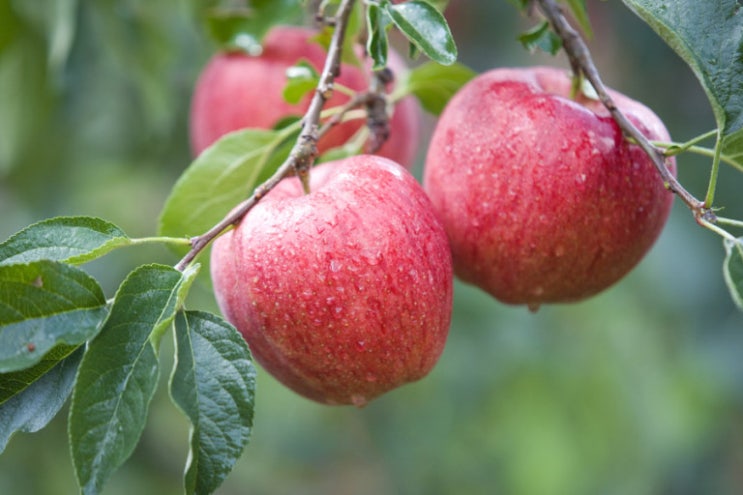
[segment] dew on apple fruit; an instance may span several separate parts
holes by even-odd
[[[356,394],[355,394],[351,396],[351,403],[355,406],[360,408],[365,406],[367,404],[367,400],[364,396]]]
[[[342,264],[337,260],[334,259],[330,261],[330,270],[335,273],[339,272],[342,268]]]
[[[378,378],[377,377],[375,374],[371,373],[367,373],[365,377],[366,381],[372,383],[376,382]]]

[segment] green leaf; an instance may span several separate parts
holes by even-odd
[[[400,4],[385,4],[385,10],[399,30],[417,47],[427,56],[433,60],[443,65],[449,65],[455,62],[457,57],[457,49],[448,25],[442,14],[433,6],[427,2],[420,0],[414,0]]]
[[[463,65],[458,63],[447,66],[443,66],[434,62],[429,62],[411,70],[408,76],[403,82],[401,90],[405,92],[414,94],[419,100],[425,110],[435,115],[440,115],[447,103],[456,92],[476,75],[474,71]]]
[[[271,27],[278,24],[290,24],[302,18],[303,11],[300,0],[252,0],[249,7],[238,6],[226,8],[211,9],[207,16],[207,24],[211,35],[220,45],[223,50],[241,50],[253,55],[261,52],[260,42]]]
[[[99,493],[109,477],[131,454],[144,428],[149,405],[157,383],[159,366],[152,338],[170,325],[184,296],[183,292],[193,278],[194,273],[183,273],[164,265],[145,265],[134,270],[121,285],[116,295],[109,317],[99,336],[90,343],[80,366],[73,394],[69,420],[69,433],[72,455],[78,481],[84,494]]]
[[[589,16],[587,11],[586,0],[566,0],[567,3],[573,15],[588,38],[593,37],[592,29]]]
[[[737,304],[739,309],[743,310],[743,237],[734,241],[726,239],[725,241],[726,257],[724,261],[723,268],[724,277],[733,300]]]
[[[27,264],[0,266],[0,374],[28,368],[40,362],[46,353],[60,344],[80,345],[98,333],[107,315],[105,296],[96,281],[82,270],[69,265],[53,261],[43,260]]]
[[[114,249],[131,244],[131,241],[125,233],[115,225],[101,219],[89,217],[57,217],[33,224],[15,234],[0,245],[0,266],[14,264],[27,263],[44,259],[59,261],[75,264],[83,263],[104,255]]]
[[[175,331],[177,359],[170,383],[170,391],[173,401],[184,413],[192,423],[189,458],[185,476],[186,494],[212,493],[224,480],[248,443],[253,421],[255,385],[255,369],[247,346],[241,335],[230,325],[215,315],[201,312],[179,312],[176,318]]]
[[[710,101],[718,126],[722,131],[723,151],[740,150],[743,139],[743,56],[743,8],[738,0],[701,1],[697,0],[623,0],[625,4],[661,36],[664,40],[690,67],[701,83]]]
[[[288,154],[287,149],[282,149],[282,153],[274,153],[280,146],[283,134],[279,132],[253,129],[247,129],[228,134],[203,152],[180,177],[171,192],[161,213],[159,230],[162,235],[174,237],[192,237],[203,233],[219,222],[226,214],[240,202],[248,197],[255,187],[269,177]]]
[[[54,348],[46,354],[37,364],[32,367],[13,372],[2,374],[2,380],[0,380],[0,406],[7,401],[20,394],[52,369],[61,361],[67,357],[82,345],[75,345],[71,346],[62,344]]]
[[[533,52],[539,49],[554,56],[559,51],[562,46],[562,41],[554,32],[551,28],[549,22],[545,21],[518,36],[519,40],[526,49]]]
[[[0,453],[4,450],[11,436],[17,432],[34,432],[38,431],[48,424],[56,415],[65,403],[73,388],[74,380],[84,350],[81,345],[77,350],[63,359],[54,362],[53,366],[28,384],[25,383],[25,378],[20,376],[23,372],[2,375],[2,386],[0,392],[4,394],[9,387],[13,387],[17,379],[24,383],[19,392],[14,394],[11,398],[0,403]]]
[[[316,88],[319,81],[320,75],[310,63],[303,59],[295,65],[287,69],[287,83],[284,88],[283,93],[284,100],[291,104],[298,104],[305,96]]]
[[[384,11],[374,4],[370,4],[367,9],[367,29],[369,33],[366,46],[367,52],[370,56],[373,62],[372,70],[379,70],[387,66],[388,49],[387,26],[390,20]]]

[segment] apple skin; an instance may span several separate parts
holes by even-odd
[[[326,404],[352,404],[360,407],[385,392],[423,377],[433,368],[444,347],[451,319],[453,267],[445,232],[421,186],[403,167],[380,156],[359,155],[319,165],[311,171],[311,193],[305,196],[296,177],[283,180],[247,214],[239,225],[216,240],[211,253],[211,272],[217,301],[224,315],[244,336],[256,360],[274,377],[304,397]]]
[[[325,62],[326,53],[321,46],[310,39],[317,33],[309,29],[295,26],[276,26],[265,36],[262,53],[258,56],[250,56],[241,52],[221,52],[212,57],[197,81],[192,100],[190,119],[190,138],[194,157],[225,134],[243,128],[256,128],[269,129],[286,116],[303,116],[309,106],[311,95],[307,95],[298,105],[291,105],[284,100],[282,95],[286,82],[286,70],[303,59],[310,62],[320,73]],[[419,144],[421,111],[414,97],[406,97],[397,103],[390,119],[390,137],[376,153],[409,168],[414,164]],[[319,143],[320,152],[342,145],[364,125],[364,119],[359,119],[335,126]],[[366,73],[353,66],[343,63],[337,82],[358,91],[369,88]],[[390,50],[389,65],[397,76],[407,69],[400,56]],[[332,108],[348,101],[348,96],[337,90],[324,108]]]
[[[606,289],[627,274],[645,255],[659,235],[671,210],[673,194],[666,189],[652,162],[639,147],[628,143],[602,103],[580,96],[575,100],[569,99],[571,79],[567,71],[545,67],[495,69],[478,76],[459,91],[445,109],[433,133],[424,168],[423,185],[444,224],[451,243],[456,276],[486,291],[502,302],[538,308],[540,304],[578,301]],[[643,134],[652,140],[669,140],[668,133],[659,118],[645,106],[614,91],[610,92],[618,107]],[[676,174],[675,162],[669,159],[669,169]]]

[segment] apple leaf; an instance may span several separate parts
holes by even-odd
[[[170,391],[173,401],[189,419],[192,425],[190,452],[185,476],[186,494],[211,493],[221,484],[248,443],[253,421],[255,382],[255,370],[247,345],[242,337],[233,327],[217,316],[208,312],[178,312],[175,320],[176,364],[170,381]]]
[[[46,360],[33,368],[43,367],[43,373],[35,377],[30,383],[26,382],[28,375],[27,369],[21,372],[2,375],[2,383],[0,387],[0,395],[5,395],[9,388],[19,389],[10,398],[0,403],[0,453],[4,450],[11,436],[17,432],[35,432],[40,430],[52,420],[63,406],[71,392],[78,367],[83,354],[83,349],[81,345],[71,354],[60,360]],[[51,368],[47,368],[46,361],[52,362]]]
[[[81,363],[73,393],[68,426],[72,455],[78,481],[84,494],[99,493],[107,479],[131,454],[145,426],[147,411],[157,383],[159,368],[153,336],[159,334],[172,323],[185,291],[195,275],[195,270],[182,273],[165,265],[143,265],[131,272],[118,290],[108,319],[100,334],[90,343]]]
[[[587,11],[586,0],[566,0],[567,3],[573,15],[588,38],[591,38],[593,35],[589,16]]]
[[[2,380],[0,380],[0,408],[7,401],[20,394],[43,376],[82,345],[67,345],[63,344],[57,346],[50,351],[34,366],[13,372],[6,373],[2,374]]]
[[[527,50],[534,52],[538,49],[555,56],[562,46],[562,41],[551,28],[549,22],[545,21],[518,36],[518,39]]]
[[[61,344],[80,345],[98,333],[107,315],[105,296],[96,281],[82,270],[60,262],[42,260],[27,264],[0,266],[0,374],[25,369],[38,364],[47,352]]]
[[[385,11],[395,25],[407,38],[413,44],[432,60],[443,65],[449,65],[455,62],[457,57],[457,49],[448,25],[442,14],[431,4],[422,0],[414,0],[399,4],[385,4]]]
[[[739,238],[734,241],[725,239],[726,256],[723,266],[724,277],[733,300],[742,311],[743,309],[743,238]]]
[[[106,221],[91,217],[59,217],[49,219],[30,225],[12,236],[0,245],[0,266],[14,264],[27,263],[44,259],[59,261],[75,264],[83,263],[104,255],[114,249],[132,244],[130,238],[118,227]]]
[[[366,46],[367,52],[370,56],[373,62],[372,70],[378,70],[387,66],[388,48],[387,27],[390,21],[389,17],[385,13],[378,5],[373,4],[369,4],[367,8],[367,17],[366,15],[368,36]]]
[[[298,104],[302,99],[306,95],[315,89],[318,83],[320,75],[308,61],[302,60],[295,65],[287,69],[287,83],[284,88],[283,93],[284,100],[291,104]]]
[[[271,131],[252,129],[247,129],[228,134],[202,152],[177,181],[161,213],[159,229],[161,235],[176,237],[190,237],[201,234],[216,224],[240,202],[248,197],[255,187],[269,177],[288,154],[288,147],[281,147],[283,134],[279,131]]]
[[[743,148],[743,77],[743,28],[743,5],[737,0],[702,1],[698,0],[623,0],[625,4],[657,32],[672,49],[688,64],[700,82],[710,101],[721,135],[722,153],[740,155]]]
[[[290,24],[302,17],[303,11],[300,0],[251,0],[249,8],[239,6],[210,9],[207,16],[207,24],[212,38],[225,50],[241,50],[253,55],[261,52],[260,42],[271,27],[278,24]]]
[[[400,89],[406,93],[412,93],[417,97],[426,111],[438,116],[455,93],[476,75],[474,71],[461,64],[457,63],[447,66],[443,66],[434,62],[428,62],[410,71],[407,77],[403,82]]]

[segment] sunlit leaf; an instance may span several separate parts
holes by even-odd
[[[58,345],[80,345],[97,334],[107,315],[105,296],[96,281],[86,273],[72,266],[54,261],[43,260],[27,264],[0,266],[0,374],[29,368],[40,362],[46,353]]]
[[[0,266],[12,264],[27,263],[44,259],[74,263],[83,263],[101,256],[118,247],[129,245],[131,241],[125,233],[115,225],[101,219],[89,217],[56,217],[33,224],[15,234],[0,245]]]
[[[184,296],[183,292],[193,279],[194,273],[182,273],[164,265],[145,265],[134,270],[122,284],[117,292],[109,317],[102,331],[89,345],[81,364],[73,394],[69,420],[69,433],[73,462],[79,484],[84,494],[98,494],[109,477],[130,455],[138,441],[145,424],[148,408],[157,383],[159,368],[155,347],[152,338],[170,325]]]
[[[231,470],[249,440],[253,419],[255,384],[255,371],[247,345],[241,335],[230,325],[215,315],[201,312],[179,312],[176,318],[175,329],[177,360],[171,380],[170,389],[173,400],[189,419],[192,424],[189,459],[185,477],[186,494],[212,493],[222,482]]]
[[[298,104],[304,97],[315,89],[319,81],[319,74],[309,62],[302,60],[287,70],[287,82],[283,91],[283,96],[284,100],[291,104]]]
[[[397,28],[428,57],[437,62],[444,65],[449,65],[455,62],[457,57],[457,49],[448,25],[442,14],[431,4],[421,0],[415,0],[399,4],[385,4],[386,12],[390,17]]]
[[[402,91],[413,93],[420,101],[425,110],[435,115],[439,115],[453,95],[465,84],[477,74],[464,65],[456,63],[449,66],[443,66],[434,62],[429,62],[413,69],[403,83]]]
[[[281,142],[279,131],[248,129],[228,134],[203,152],[179,178],[168,198],[161,214],[159,231],[162,235],[174,237],[190,237],[204,233],[218,222],[241,201],[248,197],[255,187],[269,177],[284,157],[278,155],[288,154],[288,150],[283,149],[281,154],[274,153]]]

